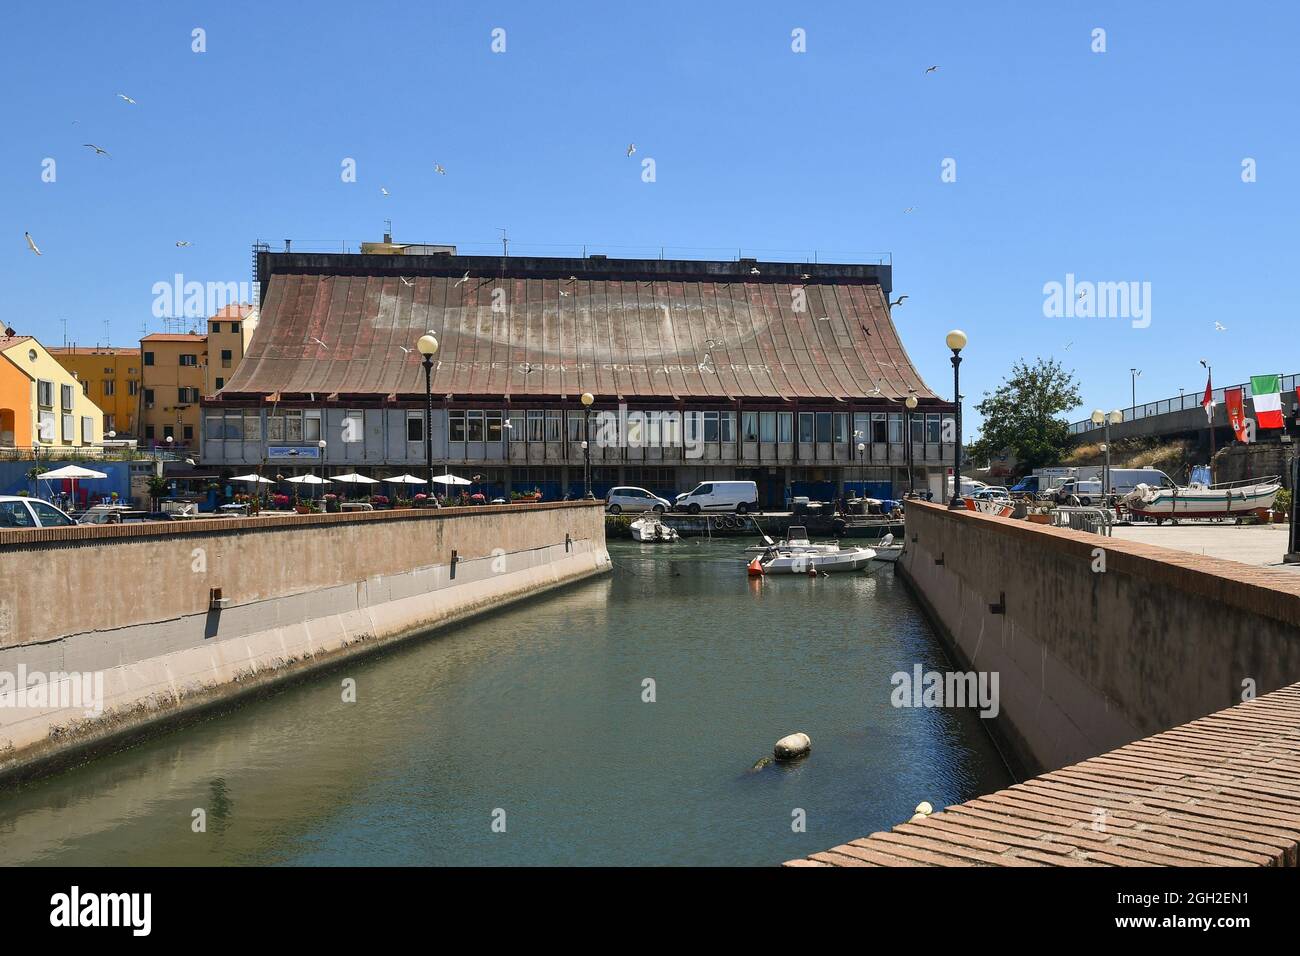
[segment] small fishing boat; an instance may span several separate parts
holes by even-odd
[[[1134,516],[1154,518],[1159,525],[1166,519],[1239,517],[1246,514],[1271,509],[1281,485],[1280,476],[1208,485],[1194,483],[1188,487],[1172,486],[1157,487],[1139,483],[1122,501]]]
[[[963,499],[967,510],[1003,517],[1010,517],[1014,510],[1015,505],[1013,501],[1008,498],[1003,498],[992,496],[980,496],[976,497],[967,497]]]
[[[873,560],[879,563],[896,563],[901,555],[903,548],[903,542],[895,543],[893,535],[889,534],[880,540],[873,549],[875,553]]]
[[[664,524],[658,517],[646,516],[633,521],[629,526],[634,540],[645,542],[672,542],[678,540],[679,535],[676,530]]]

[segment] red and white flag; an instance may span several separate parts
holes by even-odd
[[[1211,376],[1207,373],[1207,383],[1203,399],[1201,404],[1207,416],[1207,421],[1212,423],[1215,404],[1211,380]]]

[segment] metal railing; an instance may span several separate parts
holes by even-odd
[[[1124,422],[1200,408],[1204,393],[1203,388],[1170,398],[1134,406],[1123,407]],[[1243,392],[1243,400],[1253,396],[1248,382],[1214,389],[1212,393],[1216,404],[1222,406],[1226,402],[1225,391],[1240,387]],[[1300,382],[1300,373],[1280,377],[1280,390],[1283,394],[1294,393]],[[1103,426],[1095,425],[1089,418],[1069,425],[1069,434],[1080,434],[1094,430],[1101,430]]]
[[[1057,507],[1051,512],[1053,526],[1063,527],[1095,533],[1105,536],[1111,536],[1115,515],[1107,508]]]

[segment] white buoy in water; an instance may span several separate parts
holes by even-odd
[[[795,760],[808,755],[811,747],[811,739],[806,733],[795,733],[786,736],[777,741],[774,747],[774,756],[776,760],[781,761]]]
[[[915,808],[914,813],[923,816],[927,816],[933,813],[933,806],[927,801],[923,801]]]

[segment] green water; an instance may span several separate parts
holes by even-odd
[[[978,717],[967,711],[892,708],[890,674],[949,666],[940,646],[893,571],[749,581],[735,542],[682,541],[673,546],[611,543],[615,572],[314,678],[225,714],[0,796],[0,864],[614,864],[774,864],[897,824],[923,799],[940,807],[1010,783]],[[798,764],[748,771],[779,737],[796,730],[812,736],[813,754]],[[356,680],[357,702],[343,702],[343,679]],[[206,813],[206,832],[192,832],[194,810]],[[645,679],[654,680],[655,702],[643,702]],[[798,809],[806,819],[806,833],[791,829]]]

